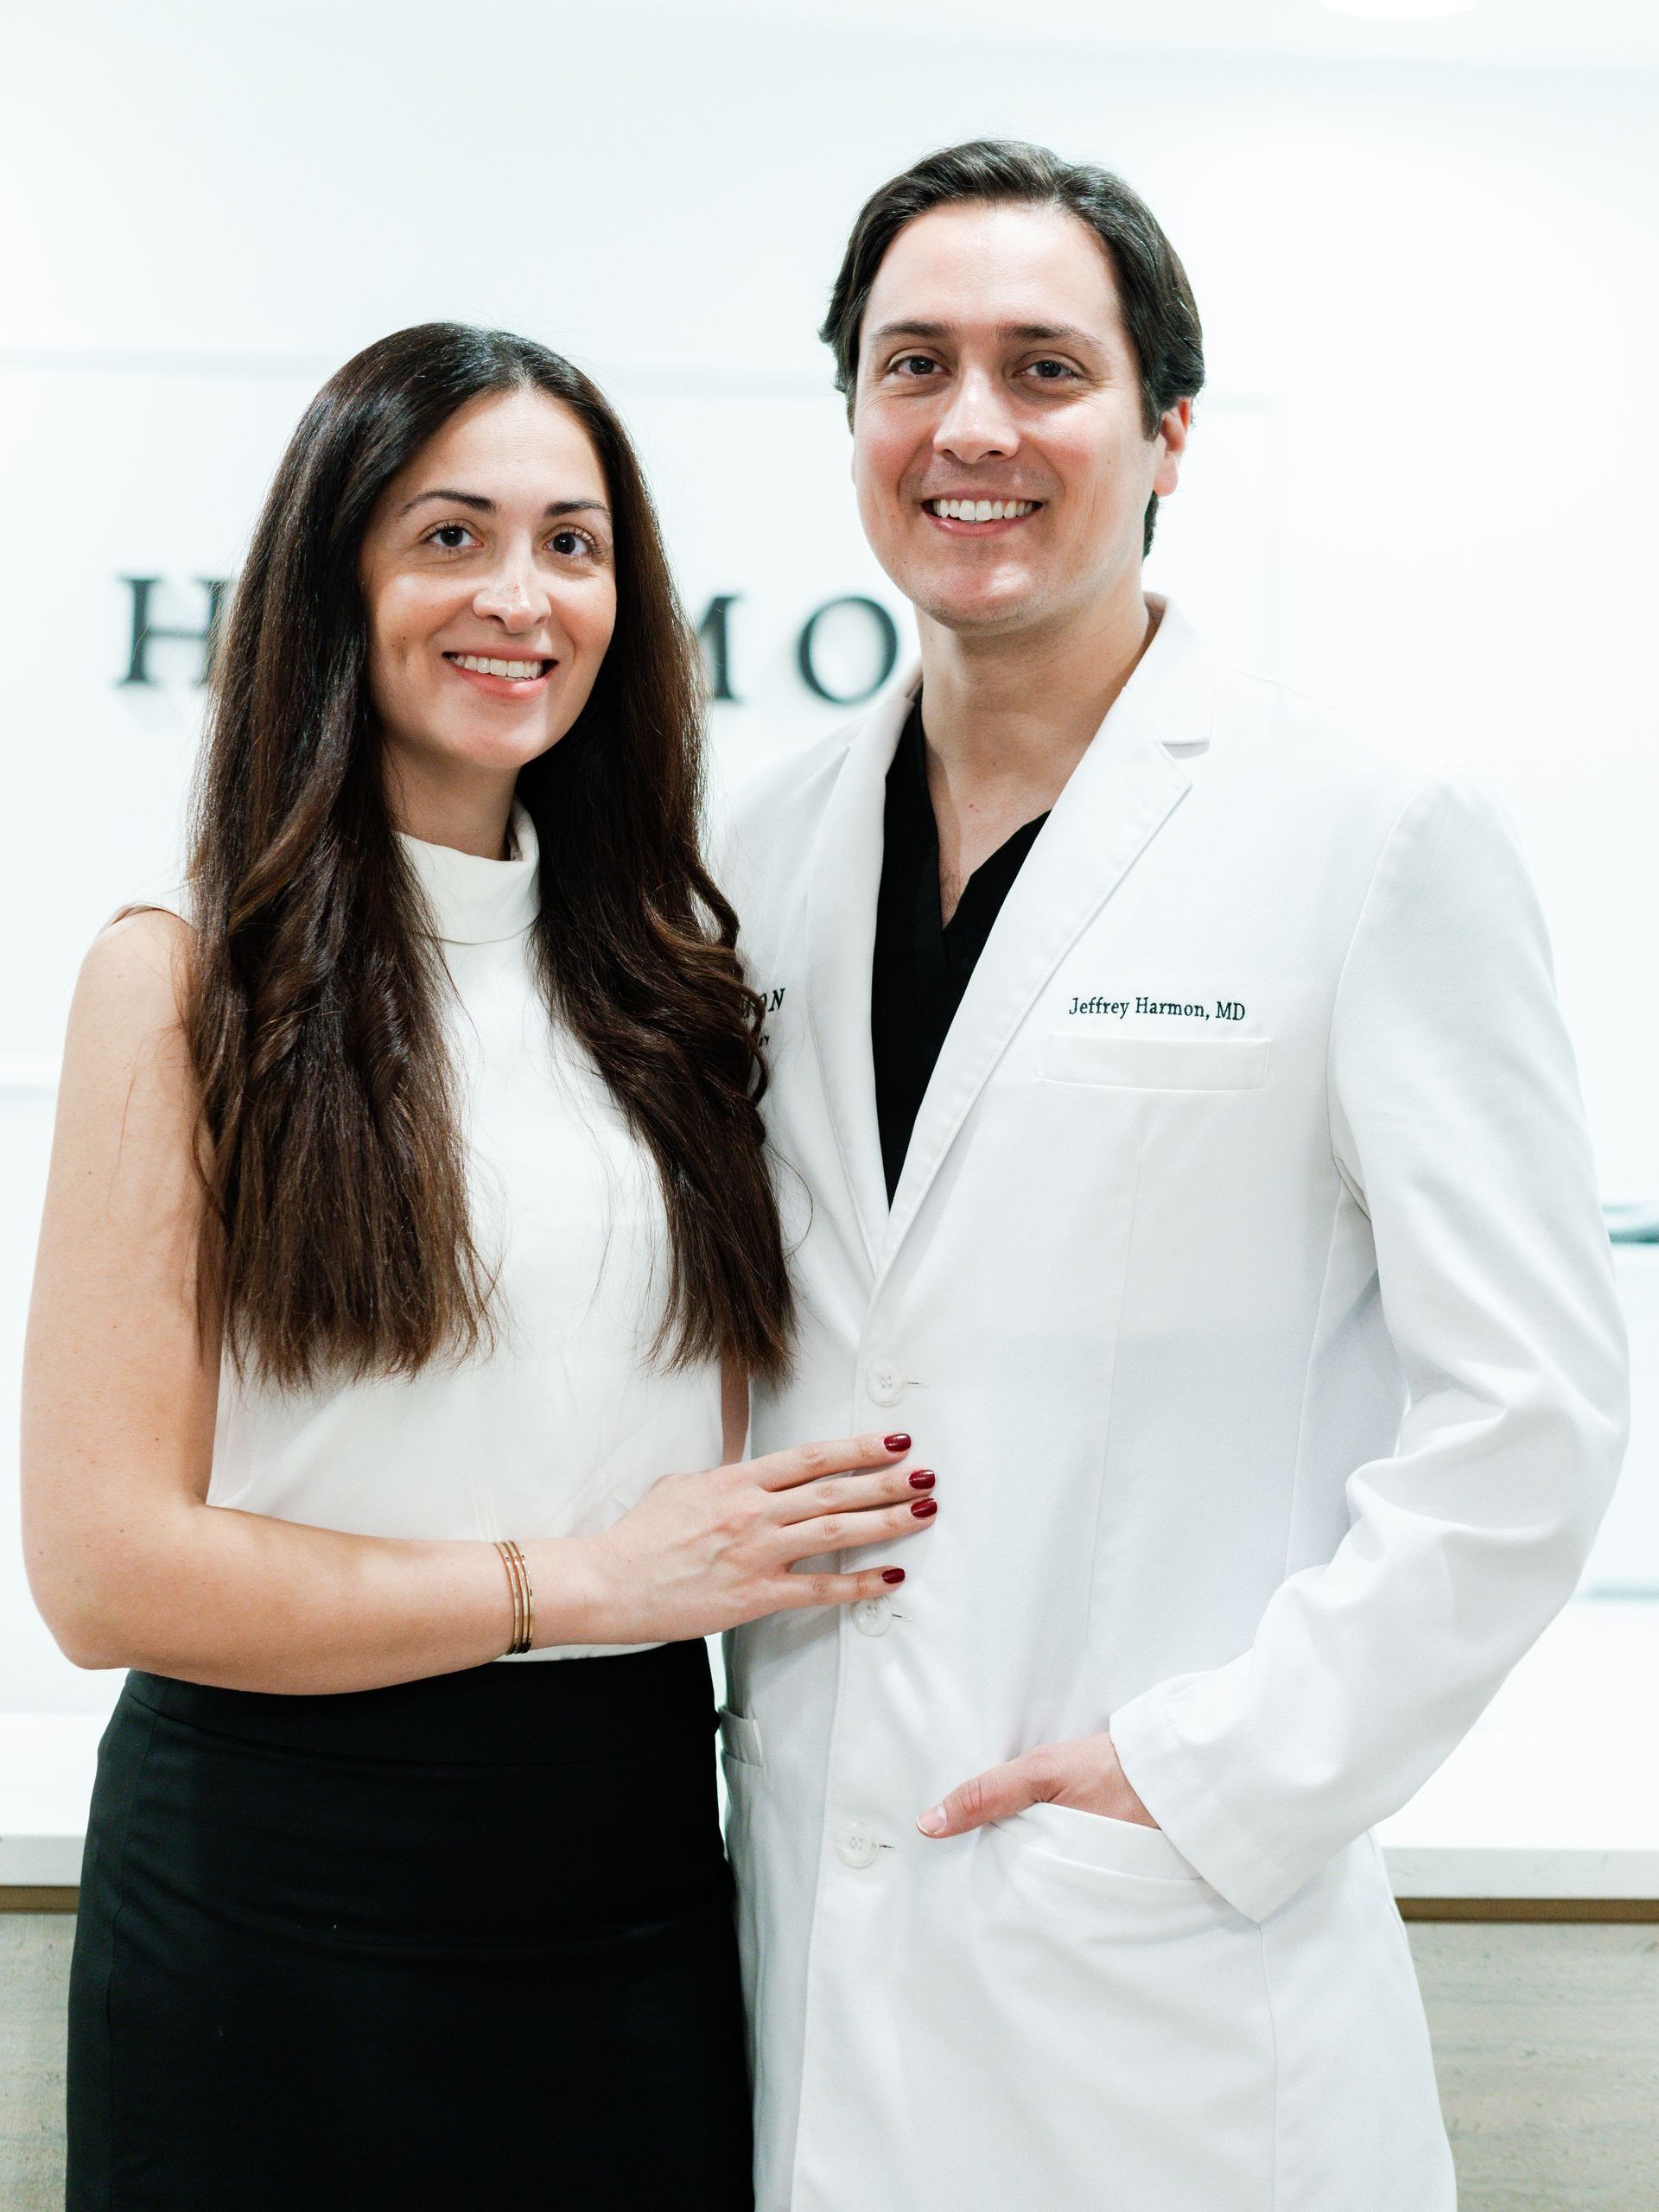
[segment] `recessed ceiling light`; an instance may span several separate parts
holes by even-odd
[[[1381,19],[1418,19],[1449,16],[1465,11],[1474,4],[1474,0],[1325,0],[1325,4],[1333,11],[1351,16]]]

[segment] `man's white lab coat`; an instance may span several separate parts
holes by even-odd
[[[1509,833],[1477,792],[1279,687],[1225,672],[1173,608],[1044,826],[1007,900],[944,1047],[888,1210],[873,1092],[869,995],[886,779],[914,683],[746,795],[729,874],[752,977],[771,1005],[769,1119],[805,1313],[796,1378],[758,1401],[751,1448],[903,1427],[938,1478],[937,1527],[890,1556],[910,1578],[889,1601],[766,1620],[732,1637],[723,1741],[754,2056],[761,2212],[1440,2212],[1455,2201],[1418,1988],[1371,1830],[1439,1765],[1573,1587],[1615,1473],[1624,1430],[1624,1342],[1575,1081],[1535,899]],[[914,1815],[969,1776],[1038,1745],[1106,1730],[1161,1833],[1050,1806],[944,1843],[918,1834]]]

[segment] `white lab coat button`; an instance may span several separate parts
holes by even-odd
[[[851,1609],[854,1623],[859,1630],[868,1637],[880,1637],[887,1633],[893,1619],[892,1606],[886,1598],[870,1598],[856,1602]]]
[[[897,1406],[906,1393],[906,1380],[900,1368],[891,1360],[878,1360],[871,1363],[867,1374],[867,1390],[873,1402],[883,1407]]]
[[[836,1854],[846,1866],[856,1869],[867,1868],[874,1861],[879,1847],[878,1840],[873,1828],[867,1822],[854,1821],[843,1824],[836,1836]]]

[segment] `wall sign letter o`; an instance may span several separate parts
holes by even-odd
[[[798,664],[803,681],[816,696],[832,703],[849,707],[868,699],[888,680],[897,663],[899,643],[898,630],[890,613],[881,604],[864,595],[849,594],[824,603],[810,614],[802,629],[798,643]],[[823,619],[841,607],[861,608],[868,618],[878,641],[879,671],[865,688],[845,692],[831,690],[822,679],[816,666],[815,650],[817,628]]]

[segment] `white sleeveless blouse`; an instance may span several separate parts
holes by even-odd
[[[349,1532],[404,1538],[526,1539],[592,1533],[611,1524],[664,1473],[718,1465],[722,1438],[718,1363],[671,1376],[650,1362],[650,1341],[666,1300],[668,1222],[653,1168],[582,1047],[550,1017],[532,977],[528,933],[537,911],[537,844],[528,815],[514,809],[515,860],[497,862],[401,837],[432,910],[454,993],[448,1017],[470,1164],[474,1232],[486,1264],[497,1269],[494,1349],[463,1362],[437,1362],[411,1379],[337,1380],[289,1393],[222,1373],[208,1503]],[[593,1655],[596,1646],[542,1649],[531,1658]]]

